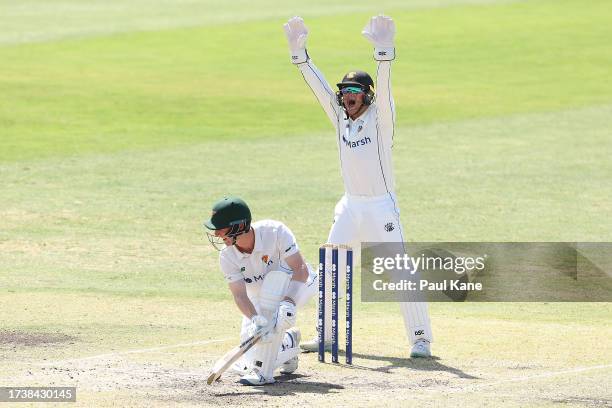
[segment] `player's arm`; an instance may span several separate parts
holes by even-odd
[[[243,315],[250,319],[257,315],[256,309],[250,299],[248,298],[246,288],[245,282],[241,280],[229,283],[229,288],[233,296],[235,302],[237,306]]]
[[[293,17],[283,26],[289,45],[291,58],[291,62],[298,67],[305,81],[312,91],[335,128],[337,126],[339,114],[341,113],[341,108],[337,102],[336,95],[322,74],[314,64],[307,53],[306,46],[306,42],[308,31],[301,17]]]
[[[220,267],[237,306],[243,315],[250,319],[257,314],[256,310],[250,299],[248,297],[243,275],[240,271],[239,267],[221,253],[219,260]]]
[[[290,268],[293,272],[292,280],[300,282],[306,282],[308,278],[309,274],[308,268],[306,264],[304,259],[299,251],[286,258],[285,261]]]
[[[283,299],[295,305],[295,299],[304,286],[309,276],[309,271],[305,261],[299,250],[295,236],[289,228],[282,223],[277,232],[278,249],[281,255],[281,259],[292,272],[292,277],[289,283],[286,295]]]
[[[291,279],[287,287],[286,293],[280,304],[278,314],[278,321],[281,328],[287,329],[295,325],[296,321],[296,300],[299,293],[304,287],[309,274],[307,266],[301,254],[297,248],[295,241],[289,248],[293,246],[296,250],[292,254],[287,256],[284,261],[293,272]],[[288,234],[292,236],[291,232],[287,228]]]
[[[393,21],[390,17],[380,15],[371,18],[364,28],[362,34],[371,42],[374,47],[374,58],[378,63],[376,79],[376,102],[378,121],[379,126],[383,131],[384,137],[392,138],[394,130],[395,116],[395,108],[391,90],[391,62],[395,57],[394,39],[395,31],[395,25]]]
[[[298,293],[303,287],[308,278],[309,274],[308,268],[300,252],[299,251],[288,257],[284,260],[293,272],[292,278],[289,284],[287,294],[283,300],[289,301],[295,305],[296,303],[295,299]]]

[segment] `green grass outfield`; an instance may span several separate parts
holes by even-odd
[[[309,262],[327,235],[335,203],[342,193],[335,139],[328,121],[289,59],[281,23],[294,14],[303,15],[310,30],[309,53],[332,84],[353,67],[374,71],[370,45],[359,34],[369,15],[383,11],[397,22],[397,59],[393,64],[393,90],[398,110],[394,154],[397,191],[409,241],[612,241],[612,84],[609,79],[612,62],[612,12],[607,1],[408,1],[354,2],[354,7],[317,1],[302,10],[299,2],[150,2],[0,1],[0,365],[0,385],[77,384],[84,405],[168,403],[166,389],[177,390],[177,402],[236,405],[243,390],[226,381],[221,396],[202,386],[199,374],[234,343],[239,321],[217,265],[217,254],[202,235],[201,223],[214,199],[229,193],[245,197],[256,218],[276,218],[291,226]],[[316,364],[312,355],[302,359],[304,376],[277,389],[289,392],[272,401],[290,406],[310,402],[373,405],[400,401],[397,394],[359,383],[366,380],[408,390],[419,405],[462,404],[535,405],[609,403],[612,397],[602,384],[610,383],[612,308],[609,304],[431,304],[436,362],[407,364],[401,317],[393,304],[357,304],[355,338],[356,362],[374,371],[350,371]],[[211,340],[222,342],[87,360],[58,373],[40,369],[39,363],[77,358]],[[313,335],[314,303],[302,317],[304,335]],[[63,341],[27,342],[22,338],[39,333],[57,336]],[[160,381],[147,380],[143,372],[158,373]],[[113,382],[135,379],[130,388]],[[455,391],[476,386],[478,392]]]

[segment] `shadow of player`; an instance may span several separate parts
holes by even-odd
[[[478,377],[468,374],[457,368],[445,365],[439,362],[440,358],[435,356],[428,358],[422,358],[414,359],[379,356],[357,353],[353,353],[353,357],[367,360],[380,361],[384,361],[391,364],[384,367],[374,368],[365,367],[354,365],[351,367],[359,369],[366,369],[378,372],[388,373],[397,368],[407,368],[422,371],[432,371],[447,372],[455,375],[460,378],[471,379],[480,379]]]
[[[214,395],[218,397],[230,396],[241,395],[239,396],[250,395],[284,396],[308,393],[327,394],[334,390],[341,390],[345,388],[344,386],[326,382],[322,382],[304,381],[310,376],[298,374],[289,374],[275,377],[277,381],[276,383],[262,387],[255,387],[250,391],[244,392],[241,390],[235,392],[215,393]]]

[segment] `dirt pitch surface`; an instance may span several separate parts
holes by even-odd
[[[9,376],[0,377],[3,385],[77,386],[77,406],[153,406],[222,406],[231,407],[260,406],[337,406],[341,407],[370,406],[441,406],[453,404],[470,406],[612,406],[609,385],[612,381],[612,364],[588,365],[569,368],[502,360],[475,355],[472,359],[461,361],[437,357],[419,360],[355,353],[353,366],[318,363],[316,353],[300,355],[300,368],[292,375],[278,376],[276,384],[263,387],[245,387],[237,382],[239,377],[230,373],[211,386],[206,385],[207,370],[232,342],[223,339],[128,350],[55,361],[34,359],[15,365]],[[50,353],[75,339],[67,335],[2,331],[0,335],[0,348],[5,356],[10,355],[10,348],[17,343],[38,352],[45,348]]]

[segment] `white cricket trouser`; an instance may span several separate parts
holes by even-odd
[[[392,193],[381,196],[371,197],[359,197],[344,195],[337,204],[335,208],[334,222],[329,233],[328,243],[350,245],[354,250],[354,263],[360,259],[360,248],[362,242],[405,242],[396,199]],[[419,339],[433,340],[427,303],[423,301],[416,302],[399,302],[409,340],[413,344]],[[331,311],[331,278],[326,278],[326,311]],[[331,341],[331,312],[326,313],[325,331],[324,335],[326,341]],[[339,289],[344,288],[344,273],[339,273],[340,280]],[[345,260],[340,251],[339,257],[339,265],[345,265]]]

